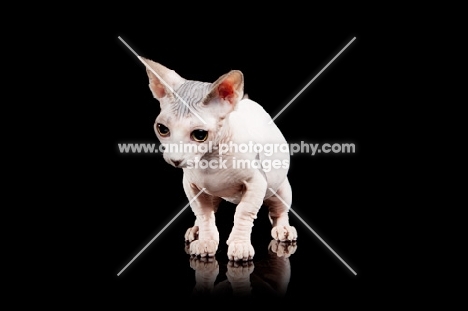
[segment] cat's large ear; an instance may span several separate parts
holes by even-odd
[[[225,112],[229,112],[233,110],[238,102],[243,98],[244,86],[243,75],[241,71],[237,70],[233,70],[222,76],[212,84],[212,88],[208,96],[207,95],[203,102],[205,105],[209,105],[212,100],[216,98],[220,100],[222,105]]]
[[[141,57],[144,63],[152,69],[146,67],[146,71],[149,79],[149,87],[154,97],[159,101],[163,98],[167,96],[173,96],[173,91],[177,89],[181,85],[185,82],[185,79],[180,76],[173,70],[171,70],[160,64],[148,59]],[[157,75],[152,72],[154,71]]]

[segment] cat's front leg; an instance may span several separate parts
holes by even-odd
[[[227,242],[228,246],[228,256],[229,260],[238,261],[240,260],[245,261],[252,260],[255,252],[250,240],[253,223],[262,204],[268,183],[258,170],[252,177],[244,182],[244,192],[240,203],[237,205],[234,217],[234,225]]]
[[[196,217],[195,223],[194,227],[188,229],[185,235],[186,242],[190,242],[189,249],[189,254],[204,257],[210,257],[214,256],[219,244],[219,234],[215,222],[215,213],[219,204],[221,199],[210,195],[205,192],[200,193],[194,201],[191,200],[201,191],[196,185],[188,182],[184,175],[183,183],[184,189],[189,201],[192,201],[191,207]]]

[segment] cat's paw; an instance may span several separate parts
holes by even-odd
[[[272,240],[269,245],[268,248],[271,252],[275,253],[278,257],[282,257],[287,258],[294,254],[297,248],[297,245],[295,241],[291,242],[292,243],[286,242],[281,242],[277,240]]]
[[[193,297],[206,297],[210,296],[213,292],[214,288],[214,284],[219,273],[219,267],[218,263],[214,257],[190,257],[190,267],[195,270],[195,279],[196,283],[192,293]]]
[[[217,260],[213,257],[204,257],[200,258],[196,257],[192,257],[191,259],[190,257],[190,267],[199,273],[199,275],[202,279],[206,281],[207,280],[214,282],[216,278],[219,273],[219,266]]]
[[[229,241],[228,244],[229,245],[227,254],[230,261],[247,261],[252,260],[255,253],[254,249],[249,240],[245,241],[241,240],[239,241]]]
[[[231,285],[233,292],[233,296],[244,296],[242,297],[250,296],[252,289],[250,279],[250,275],[254,269],[254,265],[252,261],[244,262],[238,262],[230,261],[227,265],[227,270],[226,275],[228,280]]]
[[[198,239],[199,226],[194,226],[194,227],[188,228],[184,236],[186,242],[191,242]]]
[[[240,262],[230,261],[227,265],[227,270],[226,275],[230,283],[237,282],[245,280],[250,281],[250,275],[254,270],[254,265],[252,261],[244,262]]]
[[[295,228],[295,227],[287,225],[280,225],[272,228],[271,233],[273,239],[284,242],[287,241],[293,241],[297,240],[297,232]]]
[[[191,242],[189,246],[190,252],[191,255],[203,257],[213,257],[215,254],[217,250],[218,244],[219,244],[217,240],[209,239],[207,240],[195,240]]]

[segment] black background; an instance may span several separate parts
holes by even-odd
[[[182,188],[182,170],[171,167],[159,155],[141,154],[119,154],[117,143],[158,143],[152,125],[159,112],[159,104],[151,95],[144,66],[118,38],[122,37],[137,53],[171,68],[187,79],[212,82],[231,69],[243,71],[245,82],[245,92],[274,117],[352,38],[357,38],[275,121],[289,142],[330,143],[355,143],[356,154],[298,155],[292,156],[289,178],[293,191],[293,209],[358,273],[355,277],[293,214],[289,220],[298,230],[297,250],[290,258],[292,273],[285,299],[296,301],[331,298],[330,303],[365,302],[371,297],[392,294],[390,283],[395,276],[392,248],[396,242],[390,242],[389,211],[393,201],[384,191],[386,175],[391,169],[383,157],[382,141],[386,134],[382,126],[388,101],[380,92],[379,80],[384,79],[387,63],[383,55],[385,46],[379,16],[359,18],[350,11],[324,18],[318,11],[308,12],[296,8],[283,12],[278,7],[275,14],[245,12],[238,15],[221,14],[217,16],[191,15],[189,10],[158,13],[143,8],[140,19],[133,23],[127,20],[125,10],[114,12],[93,33],[93,54],[98,67],[88,71],[93,81],[89,86],[95,92],[87,111],[93,145],[98,151],[86,155],[88,187],[85,196],[89,203],[88,233],[83,238],[87,251],[82,260],[93,269],[83,271],[89,285],[88,295],[110,294],[109,300],[128,298],[155,302],[171,297],[174,305],[186,302],[195,284],[195,272],[190,268],[189,257],[185,252],[183,237],[186,229],[193,225],[194,217],[189,207],[118,277],[117,273],[188,203]],[[222,279],[227,261],[225,241],[232,225],[234,206],[223,201],[217,214],[217,222],[220,233],[220,247],[217,255]],[[252,240],[257,253],[253,264],[264,259],[270,238],[270,225],[263,207],[253,227]]]

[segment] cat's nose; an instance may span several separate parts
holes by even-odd
[[[178,167],[181,162],[180,160],[172,160],[171,158],[171,162],[175,165],[173,166]]]

